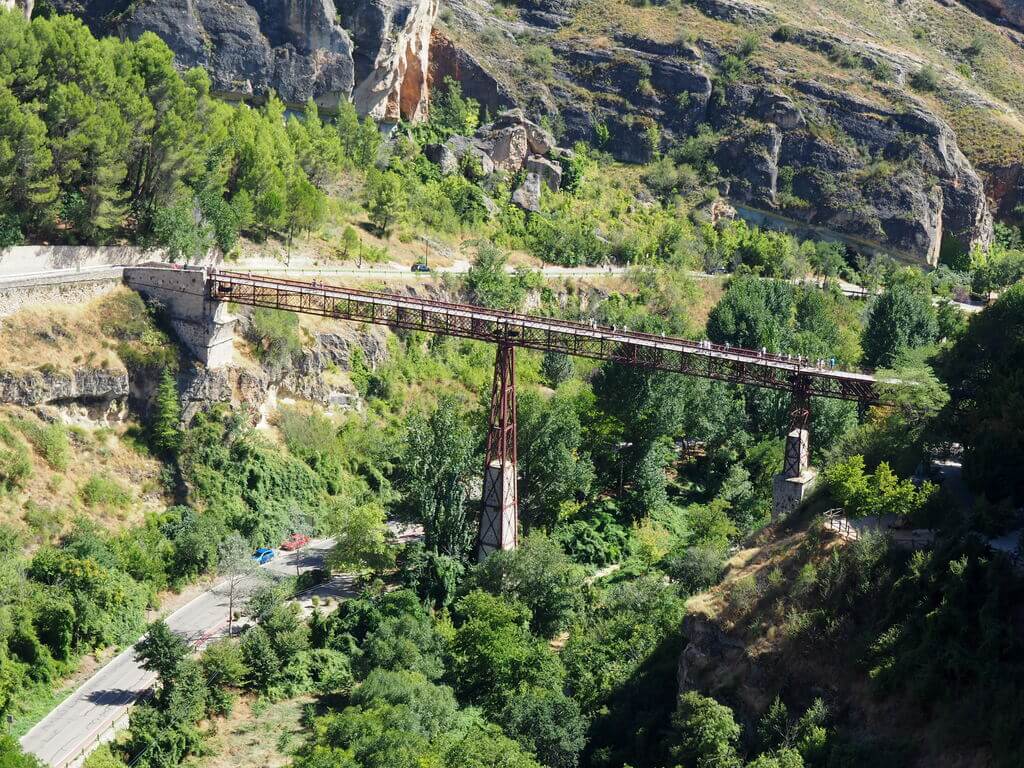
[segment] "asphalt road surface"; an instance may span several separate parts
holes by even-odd
[[[141,668],[135,658],[133,645],[110,661],[23,737],[20,742],[23,749],[39,758],[44,764],[58,768],[75,764],[84,751],[89,750],[100,740],[110,737],[114,724],[126,717],[128,708],[153,685],[155,674]],[[219,584],[166,617],[167,626],[195,646],[201,646],[210,640],[226,633],[229,597],[223,584]],[[278,550],[274,558],[241,584],[243,591],[271,578],[281,578],[322,566],[325,555],[334,544],[329,538],[313,541],[299,552],[288,553]],[[336,579],[316,589],[317,595],[339,597],[346,593],[350,582]]]

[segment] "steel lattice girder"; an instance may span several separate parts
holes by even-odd
[[[467,338],[537,350],[561,352],[575,356],[765,388],[792,391],[798,379],[807,382],[807,395],[847,400],[868,404],[882,403],[872,374],[814,367],[776,355],[712,345],[573,322],[505,312],[465,305],[274,278],[253,277],[242,274],[215,272],[208,282],[209,298],[237,303]]]

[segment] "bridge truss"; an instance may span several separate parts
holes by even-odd
[[[616,328],[541,317],[382,292],[364,291],[318,283],[213,271],[208,282],[210,299],[459,337],[536,350],[554,352],[727,382],[788,391],[800,390],[808,397],[827,397],[869,404],[880,404],[873,373],[838,370],[779,355]]]

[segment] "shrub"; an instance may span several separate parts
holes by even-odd
[[[0,490],[10,491],[22,487],[25,481],[31,474],[32,468],[26,445],[4,424],[0,423]]]
[[[271,309],[258,308],[252,313],[249,334],[256,347],[256,354],[263,363],[275,368],[285,367],[302,348],[299,334],[299,320],[294,313]]]
[[[70,444],[67,432],[63,425],[56,423],[44,425],[26,420],[17,420],[16,425],[29,441],[35,450],[54,470],[61,471],[66,470],[70,459]]]
[[[939,73],[931,64],[927,64],[911,76],[910,81],[913,88],[920,91],[933,91],[937,89],[940,79]]]
[[[528,68],[534,71],[534,73],[545,79],[550,79],[553,75],[554,54],[548,46],[538,44],[528,48],[524,56],[524,62]]]
[[[81,489],[80,494],[83,501],[88,507],[104,507],[121,510],[127,508],[131,501],[131,493],[121,485],[118,481],[106,474],[93,474]]]
[[[4,213],[0,215],[0,249],[17,245],[24,240],[24,235],[21,229],[21,224],[19,219],[14,213]]]
[[[722,573],[724,557],[720,549],[710,546],[693,546],[668,556],[664,563],[664,568],[668,575],[674,580],[687,592],[692,594],[705,590],[718,582]]]

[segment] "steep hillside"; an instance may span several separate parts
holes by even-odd
[[[838,743],[860,744],[833,757],[838,765],[957,766],[1013,765],[1020,756],[1014,729],[1013,679],[1020,673],[1011,645],[1022,617],[1013,597],[1022,584],[1005,561],[976,542],[942,543],[930,551],[911,552],[891,547],[882,534],[850,542],[823,527],[822,518],[808,511],[803,521],[765,530],[730,558],[720,585],[688,599],[683,631],[687,644],[679,660],[679,690],[697,690],[731,706],[740,720],[763,731],[777,696],[794,712],[801,712],[820,698],[839,730]],[[980,637],[1009,641],[999,651]]]
[[[134,37],[153,30],[171,46],[180,67],[203,66],[211,73],[214,91],[235,98],[261,97],[272,89],[293,105],[312,98],[329,110],[350,96],[360,112],[388,122],[424,119],[432,91],[451,75],[491,113],[518,105],[553,129],[563,145],[585,140],[629,162],[647,162],[667,152],[676,162],[703,162],[707,177],[748,214],[845,236],[852,245],[935,265],[943,247],[966,249],[991,243],[993,215],[1012,219],[1022,199],[1021,161],[1024,156],[1024,36],[1017,27],[1017,4],[876,0],[698,0],[651,5],[623,0],[525,0],[501,5],[475,0],[452,0],[439,10],[433,0],[290,3],[174,3],[53,0],[52,8],[81,15],[95,33]],[[700,133],[699,144],[682,142]]]

